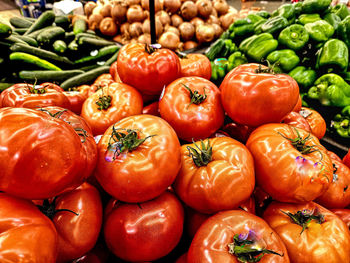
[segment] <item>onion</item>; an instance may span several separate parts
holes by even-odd
[[[88,20],[88,23],[89,29],[94,30],[94,31],[99,28],[101,22],[103,18],[103,16],[99,14],[94,14],[90,15],[90,16]]]
[[[103,35],[112,36],[116,35],[118,30],[117,26],[111,17],[106,17],[105,19],[104,17],[100,24],[99,28],[101,32]]]
[[[196,7],[197,5],[198,12],[201,17],[205,18],[205,19],[209,17],[212,12],[213,7],[211,1],[207,0],[200,0],[196,2]]]
[[[129,28],[130,24],[127,22],[125,23],[123,23],[120,27],[120,31],[122,35],[129,34]]]
[[[129,33],[132,38],[136,38],[140,36],[143,32],[142,30],[142,26],[141,22],[135,22],[131,24],[130,23],[129,29]]]
[[[159,19],[157,17],[156,20],[156,36],[159,37],[163,32],[163,26]],[[151,20],[147,19],[143,21],[142,29],[143,33],[151,34],[150,33],[150,21]]]
[[[138,37],[138,42],[144,44],[151,44],[151,36],[148,34],[143,34]]]
[[[134,38],[130,40],[129,43],[133,43],[134,44],[138,43],[138,40]]]
[[[156,13],[156,17],[158,17],[163,26],[164,26],[171,23],[171,21],[170,17],[167,12],[166,12],[162,10],[163,11],[160,11]]]
[[[168,48],[173,50],[177,49],[180,43],[180,39],[179,36],[172,32],[164,32],[159,39],[158,43],[163,47],[166,48]]]
[[[218,17],[218,14],[215,8],[213,8],[212,11],[211,15],[216,16],[214,17]]]
[[[118,1],[117,3],[116,1],[112,8],[111,13],[112,18],[116,21],[120,23],[124,21],[125,21],[126,17],[127,10],[127,6],[121,1]]]
[[[196,4],[191,1],[187,1],[183,3],[181,7],[181,13],[182,17],[186,20],[191,20],[193,18],[197,16],[197,8]]]
[[[142,0],[125,0],[126,4],[129,6],[135,5],[139,5],[141,1]]]
[[[171,16],[171,24],[176,27],[178,27],[181,23],[182,25],[183,21],[182,17],[176,14],[175,14]]]
[[[238,13],[237,9],[233,8],[235,7],[229,6],[228,13],[238,14]]]
[[[223,30],[220,25],[214,23],[212,24],[211,24],[214,28],[215,35],[214,38],[219,38],[223,32]]]
[[[114,37],[113,40],[113,41],[118,42],[124,44],[123,41],[123,36],[122,35],[118,35]]]
[[[214,7],[218,13],[219,15],[223,15],[227,13],[229,8],[229,6],[226,1],[227,0],[215,0],[214,3]]]
[[[139,22],[143,20],[144,16],[143,11],[141,7],[142,6],[136,5],[132,5],[134,6],[129,7],[126,14],[128,22],[131,23],[135,22]]]
[[[196,17],[194,18],[190,21],[192,25],[196,28],[200,25],[204,24],[204,21],[200,18]]]
[[[86,16],[88,17],[92,14],[93,10],[97,5],[95,2],[91,1],[90,1],[86,3],[84,7],[84,11]]]
[[[172,32],[178,35],[179,36],[180,36],[180,32],[178,28],[171,26],[168,25],[165,29],[164,27],[164,31],[167,32]]]
[[[219,18],[213,15],[210,15],[208,19],[207,18],[206,23],[211,24],[215,24],[220,25],[221,23]]]
[[[214,28],[212,25],[206,24],[202,24],[204,25],[199,25],[196,30],[196,37],[197,39],[200,43],[205,42],[210,42],[214,39],[215,33]]]
[[[173,14],[175,13],[180,9],[181,5],[181,0],[164,0],[164,9],[168,12],[172,13]]]
[[[187,41],[192,39],[195,33],[195,27],[189,22],[183,22],[179,27],[181,38],[182,40]]]
[[[105,4],[107,5],[104,5],[100,11],[100,14],[104,17],[111,17],[111,12],[112,6],[109,4]]]
[[[230,25],[234,22],[236,15],[237,14],[231,13],[227,13],[227,14],[220,17],[221,25],[224,30],[228,29]]]
[[[198,43],[194,41],[186,41],[184,44],[183,48],[185,49],[183,50],[193,49],[191,48],[196,48],[198,45]]]
[[[150,15],[149,11],[145,10],[144,11],[144,19],[149,19]]]
[[[155,12],[157,12],[161,10],[163,10],[163,2],[160,0],[154,0],[155,4]],[[149,0],[141,0],[141,4],[142,8],[149,11]]]
[[[100,11],[102,8],[104,6],[98,3],[96,7],[93,9],[92,14],[100,14]]]

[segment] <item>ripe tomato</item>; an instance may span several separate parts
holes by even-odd
[[[300,95],[299,96],[298,101],[297,102],[293,109],[293,112],[299,112],[301,110],[302,104],[302,99]]]
[[[107,73],[103,74],[101,74],[94,82],[94,83],[98,83],[105,80],[110,80],[112,84],[113,81],[114,83],[114,79],[112,75]]]
[[[166,255],[175,248],[181,237],[183,229],[184,213],[182,205],[175,195],[169,192],[165,192],[153,200],[138,204],[131,204],[116,202],[111,212],[107,215],[104,226],[104,234],[106,242],[110,250],[117,256],[127,261],[153,261]]]
[[[194,209],[202,213],[212,214],[219,211],[237,208],[242,202],[249,198],[254,189],[255,182],[253,158],[247,148],[239,142],[229,137],[222,137],[220,138],[214,138],[192,144],[183,145],[181,148],[181,158],[182,166],[174,184],[175,191],[182,201]]]
[[[187,253],[183,254],[180,258],[177,259],[175,263],[187,263]]]
[[[105,132],[98,145],[98,150],[99,154],[97,167],[95,171],[96,178],[104,189],[111,195],[118,200],[129,202],[141,202],[149,200],[159,195],[167,189],[173,182],[181,166],[180,151],[180,144],[175,132],[164,120],[158,117],[150,115],[137,115],[125,118],[113,125]]]
[[[115,82],[122,83],[122,82],[119,76],[117,69],[117,62],[116,62],[112,63],[112,64],[110,68],[110,74]]]
[[[325,135],[326,129],[326,123],[322,116],[316,111],[305,107],[302,107],[300,111],[299,110],[300,115],[304,117],[310,125],[312,134],[313,134],[319,139],[320,139]]]
[[[173,82],[165,88],[164,94],[159,103],[159,110],[162,117],[164,119],[174,128],[179,138],[189,141],[203,139],[207,138],[222,126],[224,122],[224,112],[220,98],[220,90],[211,82],[205,79],[198,77],[183,77]]]
[[[327,154],[327,150],[321,145],[316,137],[306,131],[284,124],[266,124],[255,129],[247,141],[247,146],[254,158],[257,183],[275,200],[294,203],[305,202],[313,200],[324,193],[331,183],[333,176],[333,168],[331,159]]]
[[[328,156],[333,160],[338,160],[336,161],[342,162],[341,158],[336,154],[335,153],[331,151],[327,151]]]
[[[350,231],[350,209],[332,209],[330,211],[332,212],[336,215],[346,224]]]
[[[173,51],[164,48],[158,49],[151,46],[138,43],[125,44],[120,50],[117,61],[117,71],[120,77],[121,81],[139,90],[142,94],[149,95],[160,95],[163,87],[179,77],[181,73],[181,68],[179,58]]]
[[[333,179],[329,187],[326,192],[316,199],[316,202],[329,209],[334,208],[343,208],[350,205],[350,168],[349,168],[341,162],[333,159],[332,160],[334,172],[333,170]]]
[[[237,123],[231,122],[225,125],[224,124],[223,131],[225,132],[231,137],[243,143],[246,143],[251,133],[254,129],[255,128],[244,125],[239,124]]]
[[[253,193],[254,201],[255,199],[256,214],[260,216],[262,215],[264,211],[267,207],[272,201],[272,200],[271,196],[270,196],[258,186],[256,186]]]
[[[148,114],[160,117],[159,108],[159,102],[157,101],[158,102],[154,102],[144,107],[142,111],[142,114]]]
[[[0,113],[0,190],[19,197],[31,199],[43,199],[52,197],[57,195],[68,187],[77,186],[81,184],[85,175],[84,171],[86,163],[86,159],[84,147],[80,137],[71,125],[60,119],[53,117],[41,111],[23,108],[1,108]]]
[[[186,230],[188,235],[191,239],[193,238],[200,227],[206,220],[212,216],[213,215],[208,214],[204,214],[197,211],[187,206],[186,207],[186,218],[185,222],[186,226]]]
[[[258,68],[255,63],[242,66],[239,66],[235,69],[229,72],[224,79],[220,87],[223,106],[229,117],[235,122],[246,125],[256,127],[262,124],[274,122],[280,122],[288,113],[292,111],[298,100],[299,96],[299,90],[297,82],[288,75],[283,74],[255,73]]]
[[[137,90],[128,85],[119,83],[114,83],[97,91],[86,100],[83,105],[81,116],[87,121],[91,128],[94,135],[99,135],[104,133],[109,126],[126,117],[133,115],[140,114],[142,111],[143,104],[141,96]]]
[[[250,262],[259,262],[263,263],[278,262],[290,262],[288,256],[286,248],[280,238],[269,226],[265,221],[258,217],[244,211],[230,210],[216,214],[205,221],[196,234],[189,249],[187,259],[187,263],[200,263],[223,262],[227,263]],[[260,261],[255,261],[259,256],[263,256]]]
[[[307,120],[302,116],[298,113],[293,111],[283,118],[282,123],[285,123],[290,125],[294,127],[302,129],[308,132],[311,132],[311,129],[309,124]]]
[[[343,163],[349,167],[350,169],[350,148],[348,152],[344,157],[343,159]]]
[[[250,213],[255,214],[255,200],[253,196],[249,197],[246,201],[242,202],[239,206],[239,208],[245,211]]]
[[[81,113],[82,107],[83,104],[88,97],[88,96],[79,91],[63,91],[64,94],[68,99],[70,103],[70,105],[69,109],[73,112],[79,115]]]
[[[53,224],[49,219],[38,210],[36,206],[29,201],[13,197],[4,193],[0,193],[0,249],[0,262],[12,263],[23,262],[36,262],[55,263],[57,255],[57,233]]]
[[[205,55],[201,54],[186,54],[186,55],[180,57],[181,71],[181,76],[184,77],[190,77],[195,76],[204,78],[208,80],[210,80],[211,76],[211,65],[210,61]]]
[[[339,262],[346,263],[350,263],[350,233],[345,224],[333,213],[319,205],[313,202],[302,204],[292,204],[273,202],[266,210],[263,217],[269,224],[280,236],[287,248],[291,262],[304,263],[309,263],[313,262],[322,263]]]
[[[40,85],[36,85],[26,84],[16,84],[10,87],[4,91],[0,94],[0,107],[14,107],[35,108],[43,106],[59,106],[65,108],[70,108],[70,103],[68,99],[64,94],[62,89],[58,86],[54,84],[50,83],[44,83]]]

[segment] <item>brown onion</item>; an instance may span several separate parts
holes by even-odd
[[[116,42],[118,42],[124,44],[123,41],[123,36],[122,35],[118,35],[116,36],[112,39]]]
[[[180,9],[181,5],[181,0],[164,0],[164,9],[168,12],[172,13],[173,14],[175,13]]]
[[[191,1],[187,1],[183,3],[181,7],[181,13],[182,17],[186,20],[190,20],[195,17],[197,16],[197,11],[198,13],[197,7],[195,3]]]
[[[218,17],[218,14],[215,8],[213,8],[212,11],[211,15],[216,16],[214,17]]]
[[[139,5],[141,1],[142,0],[125,0],[125,3],[129,6],[135,5]]]
[[[155,12],[157,12],[163,9],[163,2],[160,0],[154,0],[155,4]],[[149,11],[149,0],[141,0],[141,4],[142,8]]]
[[[105,19],[104,17],[100,24],[99,28],[101,32],[103,35],[112,36],[116,35],[118,30],[117,26],[111,17],[106,17]]]
[[[183,49],[186,50],[190,49],[195,48],[198,46],[198,43],[194,41],[186,41],[184,44]]]
[[[195,33],[195,27],[189,22],[183,22],[179,27],[179,29],[181,37],[182,40],[187,41],[192,39]]]
[[[120,31],[122,35],[127,34],[129,34],[129,28],[130,24],[127,22],[125,23],[123,23],[120,27]]]
[[[150,15],[149,11],[148,10],[144,10],[144,19],[149,19]]]
[[[121,1],[117,1],[119,2],[115,2],[112,8],[111,13],[112,18],[116,21],[120,23],[126,20],[127,6]]]
[[[228,12],[229,6],[226,1],[227,0],[215,0],[214,3],[214,7],[220,16],[226,14]]]
[[[95,2],[91,1],[90,1],[86,3],[84,7],[84,11],[86,16],[88,17],[92,14],[93,10],[97,5]]]
[[[196,36],[197,40],[201,43],[206,42],[210,42],[214,39],[215,33],[214,28],[212,25],[206,24],[202,24],[204,25],[199,25],[196,29]]]
[[[214,23],[212,24],[211,24],[214,28],[215,35],[214,38],[219,38],[223,32],[223,30],[220,25]]]
[[[180,36],[180,32],[178,28],[171,26],[168,25],[165,29],[164,27],[164,31],[167,32],[172,32],[178,35],[179,36]]]
[[[101,22],[103,18],[103,16],[99,14],[94,14],[90,15],[90,16],[88,20],[88,23],[89,29],[94,30],[94,31],[99,28]]]
[[[148,34],[143,34],[138,37],[138,42],[144,44],[151,44],[151,36]]]
[[[129,29],[129,33],[132,38],[136,38],[140,36],[143,32],[142,30],[142,26],[141,22],[135,22],[131,24],[130,23]]]
[[[211,24],[216,24],[220,25],[221,23],[219,18],[213,15],[210,15],[208,19],[207,18],[206,23]]]
[[[177,49],[180,43],[180,40],[179,36],[172,32],[166,32],[162,34],[158,41],[158,42],[162,47],[167,48],[174,50]]]
[[[182,25],[183,21],[182,17],[176,14],[175,14],[171,16],[171,24],[176,27],[178,27],[181,23]]]
[[[156,35],[157,37],[161,35],[163,32],[163,26],[159,19],[157,17],[156,20],[156,26],[155,24],[156,28]],[[151,34],[150,33],[150,21],[151,20],[148,19],[144,20],[142,27],[143,33]]]
[[[126,14],[128,22],[130,23],[143,21],[144,17],[144,14],[142,9],[141,6],[137,5],[132,5],[134,6],[129,7]]]
[[[107,5],[104,5],[100,11],[100,14],[104,17],[111,17],[111,12],[112,6],[109,4],[105,4]]]
[[[236,15],[237,14],[231,13],[227,13],[227,14],[220,17],[221,25],[224,30],[228,29],[230,25],[234,22]]]
[[[160,11],[156,13],[156,17],[158,17],[162,24],[164,26],[171,23],[171,19],[168,13],[162,10],[163,11]]]
[[[208,0],[200,0],[196,2],[196,4],[198,11],[199,15],[205,19],[206,19],[211,15],[213,7],[212,4],[212,2]]]
[[[194,18],[190,21],[192,25],[196,28],[200,25],[204,24],[204,22],[201,18],[197,17]]]

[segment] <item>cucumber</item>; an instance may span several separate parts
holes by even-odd
[[[28,43],[23,40],[19,38],[20,37],[16,35],[13,35],[9,36],[9,37],[4,40],[6,40],[13,44],[18,43],[24,44],[25,45],[29,45]]]
[[[50,27],[43,28],[35,31],[27,35],[28,36],[33,38],[36,39],[39,34],[45,30],[52,28],[56,28],[56,26],[48,26]]]
[[[53,48],[55,52],[61,54],[65,53],[66,49],[67,51],[67,46],[65,42],[62,40],[56,40],[53,44]]]
[[[110,66],[112,63],[116,61],[119,53],[119,49],[113,56],[108,59],[104,65],[106,66]]]
[[[0,23],[0,38],[5,38],[9,37],[12,33],[12,30],[10,26],[6,24],[2,23]]]
[[[75,35],[74,32],[66,32],[65,35],[65,42],[68,42],[66,43],[73,41],[75,39]]]
[[[2,50],[6,50],[10,48],[12,44],[12,43],[9,42],[5,40],[0,40],[0,49]]]
[[[90,62],[94,61],[94,62],[102,58],[103,57],[116,53],[119,49],[119,47],[115,45],[110,45],[112,46],[109,46],[101,48],[95,56],[90,56],[84,57],[75,61],[74,60],[74,64],[78,64]]]
[[[61,71],[61,69],[55,65],[51,63],[36,56],[21,52],[12,52],[9,57],[11,61],[17,61],[24,62],[30,64],[32,64],[44,69],[52,70]]]
[[[37,20],[30,26],[25,34],[26,35],[38,30],[52,25],[55,19],[55,15],[53,11],[44,11]]]
[[[64,37],[65,33],[65,31],[63,28],[59,27],[53,27],[55,28],[50,28],[42,31],[37,37],[38,44],[42,46],[47,46],[51,44],[56,40]]]
[[[59,26],[65,29],[68,29],[70,24],[70,20],[69,20],[68,16],[64,15],[58,15],[60,16],[56,16],[54,22],[56,26]]]
[[[81,70],[85,72],[101,67],[102,66],[97,64],[94,64],[90,65],[84,66],[80,68],[78,69]]]
[[[70,42],[68,46],[68,49],[72,51],[77,51],[79,47],[76,41],[74,40]]]
[[[47,70],[43,70],[41,71],[20,71],[19,73],[19,77],[24,80],[30,80],[47,81],[52,82],[54,81],[61,82],[65,80],[81,74],[85,72],[81,70],[73,70],[57,71]]]
[[[73,31],[76,36],[78,34],[84,32],[87,30],[87,24],[85,19],[77,19],[74,24],[73,27]]]
[[[91,35],[96,35],[96,32],[94,30],[88,29],[88,31],[87,29],[85,33],[87,33]]]
[[[28,20],[21,17],[11,17],[9,21],[12,26],[16,28],[28,28],[34,23],[29,21]]]
[[[38,47],[38,43],[35,39],[28,36],[16,35],[15,34],[15,38],[19,39],[34,47]]]
[[[12,31],[17,33],[19,34],[22,35],[27,31],[27,28],[16,28]]]
[[[78,43],[79,45],[83,45],[97,48],[100,47],[108,46],[112,45],[116,45],[116,43],[111,41],[106,40],[102,40],[94,38],[88,37],[81,37],[80,39],[79,37]]]
[[[82,37],[87,37],[96,39],[105,40],[107,39],[105,39],[100,37],[95,34],[92,34],[84,32],[83,33],[79,33],[76,35],[76,39],[78,40]]]
[[[81,85],[84,84],[88,84],[92,82],[99,76],[102,74],[110,72],[109,71],[110,66],[102,66],[95,69],[91,70],[79,75],[73,77],[68,79],[62,83],[61,84],[61,88],[65,89],[63,90],[67,90],[70,88],[76,87]]]

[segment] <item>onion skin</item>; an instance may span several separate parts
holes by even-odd
[[[221,25],[220,19],[217,17],[213,15],[210,15],[208,19],[207,18],[206,23],[210,24],[214,24]]]
[[[163,26],[167,25],[171,23],[171,19],[167,12],[166,13],[163,9],[162,11],[160,11],[156,13],[156,17],[158,17]]]
[[[211,15],[213,8],[212,2],[208,0],[198,0],[196,3],[196,4],[198,11],[199,15],[205,19],[209,18],[210,14]]]
[[[180,43],[180,38],[175,33],[171,32],[164,32],[159,39],[158,43],[161,44],[162,47],[167,48],[172,50],[176,50],[178,47]]]
[[[171,24],[175,27],[179,27],[180,25],[181,23],[182,25],[183,21],[182,17],[176,14],[175,14],[171,16]]]
[[[164,2],[164,8],[166,11],[171,13],[172,14],[176,13],[180,8],[181,6],[181,0],[166,0],[162,1]]]
[[[131,24],[130,23],[129,29],[129,33],[132,38],[137,38],[143,33],[142,29],[142,25],[141,22],[135,22]]]
[[[138,42],[144,44],[151,44],[151,36],[148,34],[143,34],[138,37]]]
[[[91,1],[90,1],[86,3],[84,7],[84,11],[86,16],[89,18],[92,13],[94,9],[97,5],[95,2]]]
[[[183,3],[181,7],[181,13],[182,17],[186,20],[190,20],[195,17],[196,17],[198,12],[196,4],[191,1],[187,1]]]
[[[103,18],[103,16],[99,14],[94,14],[90,15],[90,16],[88,20],[88,23],[89,29],[94,30],[94,31],[98,29],[99,29],[100,24]]]
[[[120,31],[122,35],[127,34],[129,34],[129,28],[130,24],[127,22],[125,23],[123,23],[120,27]]]
[[[104,5],[100,11],[100,14],[104,17],[111,17],[111,12],[112,6],[109,4],[105,4],[107,5]]]
[[[176,34],[180,37],[180,32],[178,28],[171,26],[168,25],[165,29],[164,27],[164,31],[167,32],[172,32]]]
[[[124,22],[126,20],[127,6],[122,2],[116,2],[113,6],[111,10],[111,15],[114,20],[120,23]]]
[[[155,12],[157,12],[161,10],[163,10],[163,1],[159,0],[154,0],[155,2]],[[148,11],[149,11],[149,0],[141,0],[141,4],[142,8]]]
[[[140,22],[143,21],[144,17],[144,14],[142,9],[141,6],[137,5],[132,5],[134,6],[129,7],[126,14],[127,20],[130,23],[136,22]]]
[[[220,17],[221,25],[224,30],[228,29],[230,25],[234,22],[236,15],[237,14],[231,13],[227,13],[227,14]]]
[[[204,23],[204,22],[201,18],[197,17],[194,18],[190,21],[192,25],[196,28],[200,25],[203,25]]]
[[[156,20],[156,36],[159,37],[163,32],[163,26],[159,19],[157,17]],[[150,21],[151,20],[148,19],[144,20],[142,27],[143,33],[151,34],[150,33]]]
[[[185,41],[191,40],[194,36],[195,32],[195,27],[189,22],[183,22],[179,27],[179,29],[181,37],[182,40]]]
[[[142,0],[125,0],[126,4],[129,6],[135,5],[139,5],[141,1]]]
[[[186,41],[184,44],[183,49],[186,50],[190,49],[195,48],[198,46],[198,43],[194,41]]]
[[[199,25],[196,30],[196,37],[200,44],[201,43],[205,42],[209,42],[213,41],[215,34],[214,28],[213,26],[208,24],[203,24],[205,25]]]
[[[228,12],[229,6],[226,1],[227,0],[215,0],[213,5],[216,10],[220,16],[223,15],[224,15]]]
[[[211,24],[214,28],[215,35],[214,36],[215,39],[220,37],[223,32],[223,30],[221,26],[217,24]]]
[[[117,26],[111,17],[105,17],[101,22],[99,28],[102,34],[108,36],[114,36],[116,35],[118,31],[118,27]]]

